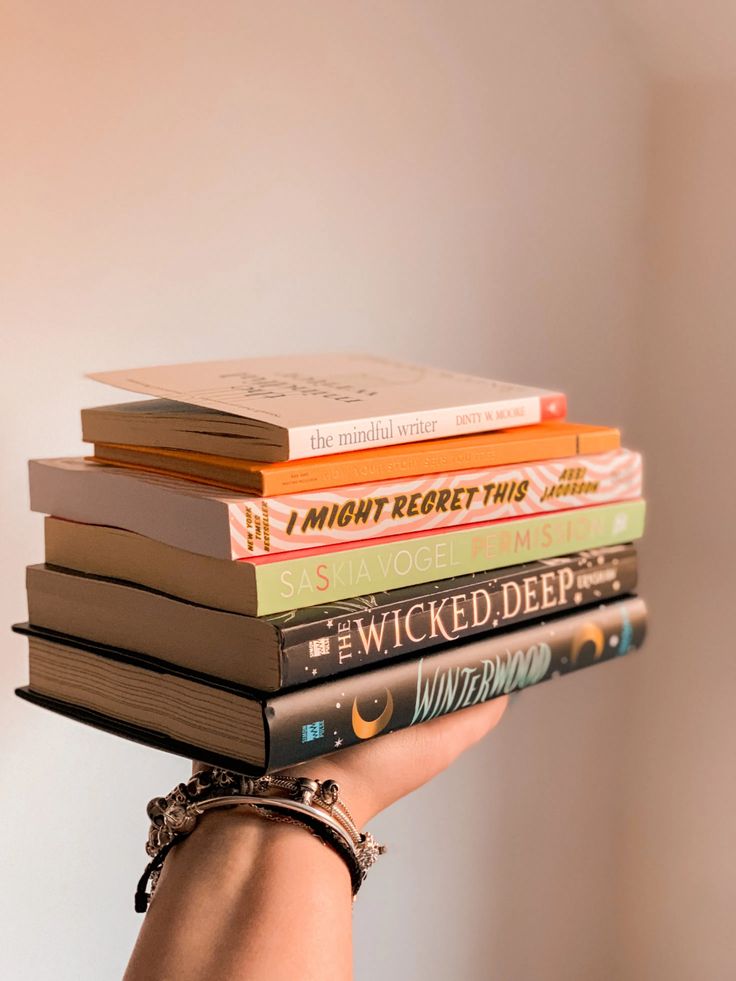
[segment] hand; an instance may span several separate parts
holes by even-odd
[[[210,812],[168,858],[126,975],[126,981],[166,976],[188,981],[207,977],[313,981],[340,981],[352,977],[351,955],[352,910],[350,880],[341,857],[298,827],[267,822],[245,809],[232,808]],[[428,781],[497,725],[509,700],[504,697],[372,740],[283,772],[322,780],[334,778],[340,786],[340,795],[358,826],[401,797]]]
[[[340,787],[340,795],[359,827],[389,805],[427,782],[452,763],[459,755],[486,735],[498,724],[507,706],[508,698],[504,696],[352,747],[284,771],[287,775],[306,776],[320,780],[335,779]]]

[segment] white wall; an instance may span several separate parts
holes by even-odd
[[[146,363],[337,347],[375,350],[568,390],[574,418],[627,425],[633,418],[649,100],[644,78],[605,4],[578,0],[468,0],[462,6],[436,0],[270,4],[92,3],[6,4],[0,83],[7,98],[3,129],[8,155],[1,181],[4,352],[3,413],[4,623],[24,617],[23,566],[42,557],[41,518],[27,513],[25,457],[79,453],[78,409],[111,396],[80,377],[83,371]],[[615,977],[619,902],[628,884],[620,868],[630,683],[639,666],[619,665],[523,695],[497,734],[441,779],[375,823],[393,851],[373,873],[356,909],[357,976],[563,981]],[[185,763],[102,735],[20,704],[9,691],[26,679],[24,644],[6,635],[2,666],[3,810],[0,973],[9,978],[96,980],[119,975],[139,924],[130,902],[144,856],[145,802],[185,774]]]
[[[734,370],[736,363],[736,147],[736,81],[685,81],[657,84],[655,92],[646,280],[639,334],[638,414],[630,429],[646,453],[651,511],[645,554],[645,582],[652,615],[651,643],[636,675],[630,674],[623,833],[620,921],[622,976],[631,981],[656,979],[730,981],[736,975],[736,854],[733,841],[736,807],[734,699],[736,668],[731,626],[736,538],[733,492],[736,482]]]

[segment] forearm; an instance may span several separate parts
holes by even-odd
[[[301,827],[274,823],[240,809],[208,814],[188,838],[175,847],[167,859],[124,981],[145,981],[152,977],[192,981],[208,978],[229,981],[238,979],[282,981],[345,981],[351,977],[351,892],[349,872],[340,856]]]
[[[169,853],[124,981],[210,981],[345,981],[351,977],[352,909],[350,873],[340,856],[301,827],[271,823],[242,809],[212,811],[201,819],[192,833]],[[378,812],[427,781],[496,725],[508,700],[501,698],[359,745],[290,771],[291,775],[336,780],[357,828],[362,828]]]

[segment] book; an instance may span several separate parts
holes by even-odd
[[[297,764],[569,673],[615,659],[640,647],[646,632],[646,607],[640,598],[628,598],[462,643],[450,644],[426,656],[402,659],[374,669],[353,672],[332,680],[270,696],[112,648],[66,638],[25,626],[15,628],[29,636],[29,683],[16,694],[56,712],[161,749],[241,771],[261,773]]]
[[[532,424],[565,416],[564,394],[363,354],[322,354],[204,362],[94,373],[89,377],[126,390],[156,396],[164,401],[125,404],[105,412],[86,410],[81,414],[87,440],[213,452],[212,436],[225,437],[229,445],[228,454],[255,460],[274,461],[339,453],[371,446],[398,444]],[[108,435],[100,435],[99,424],[104,419]]]
[[[632,544],[598,549],[535,563],[528,563],[488,573],[471,575],[258,618],[189,603],[145,587],[50,566],[37,565],[27,568],[28,618],[33,626],[148,655],[183,668],[189,668],[265,691],[298,686],[361,667],[381,664],[406,655],[564,610],[577,608],[633,592],[637,577],[636,551]]]
[[[133,446],[100,441],[94,443],[94,460],[132,467],[264,496],[313,490],[361,482],[365,483],[468,469],[473,469],[613,451],[620,447],[620,433],[616,428],[551,421],[514,429],[423,441],[399,446],[384,446],[294,461],[267,463],[224,455],[152,446]],[[84,438],[106,426],[104,410],[89,409],[82,414],[85,421]],[[212,443],[224,454],[230,453],[233,440],[229,437],[218,438]]]
[[[481,470],[466,471],[261,498],[120,467],[95,463],[77,458],[30,461],[31,509],[70,519],[125,528],[173,546],[226,559],[236,559],[385,538],[397,534],[462,526],[486,521],[638,498],[642,492],[641,455],[621,448],[610,453]]]
[[[394,536],[373,542],[317,548],[237,560],[225,560],[182,550],[123,529],[83,524],[51,518],[46,521],[46,562],[86,573],[133,582],[189,601],[251,615],[263,615],[350,598],[374,591],[389,590],[502,567],[635,540],[644,533],[645,501],[639,500],[481,523],[442,531],[428,531]]]

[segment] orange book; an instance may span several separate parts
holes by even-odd
[[[386,446],[326,456],[273,463],[241,460],[189,451],[103,443],[94,443],[94,460],[187,479],[255,494],[260,496],[316,489],[475,468],[490,467],[610,451],[620,447],[620,433],[616,428],[553,421],[526,427],[398,445]]]

